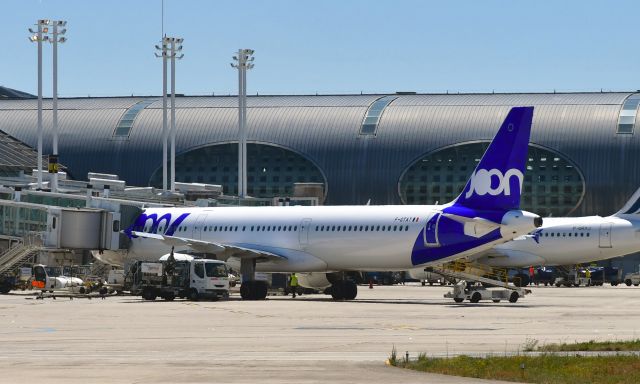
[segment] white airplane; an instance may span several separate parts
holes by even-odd
[[[531,266],[564,266],[595,262],[640,252],[640,187],[618,212],[608,217],[594,216],[583,217],[545,218],[544,225],[531,233],[497,245],[492,249],[472,260],[480,266],[506,268],[523,268]],[[427,277],[423,268],[408,271],[412,278],[423,280]],[[528,274],[518,277],[528,282]]]
[[[255,272],[298,272],[300,285],[316,288],[330,287],[334,299],[355,299],[358,286],[344,274],[350,271],[402,270],[417,266],[435,264],[473,255],[530,232],[543,224],[539,216],[519,209],[520,198],[534,107],[516,107],[511,110],[460,195],[450,204],[429,206],[352,206],[189,208],[147,208],[125,232],[131,239],[128,257],[139,260],[152,259],[166,253],[169,247],[176,246],[176,251],[185,249],[211,254],[233,266],[238,264],[243,277],[241,294],[244,299],[261,299],[265,297],[267,288],[264,282],[254,280]]]

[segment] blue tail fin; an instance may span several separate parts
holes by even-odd
[[[506,211],[519,208],[527,156],[533,113],[533,107],[514,107],[510,111],[505,120],[474,171],[462,192],[453,203],[454,206],[478,210],[489,210]]]
[[[640,189],[639,187],[627,202],[614,216],[625,214],[640,214]]]

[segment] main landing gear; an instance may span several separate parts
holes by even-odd
[[[241,273],[243,277],[243,281],[240,288],[240,293],[243,300],[264,300],[267,295],[268,287],[267,282],[263,281],[255,280],[255,273],[256,259],[241,259]]]
[[[334,300],[352,300],[356,298],[357,294],[357,285],[354,281],[348,280],[336,280],[330,288],[331,292],[331,295]]]

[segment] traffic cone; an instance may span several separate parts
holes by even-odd
[[[374,280],[370,279],[369,284],[369,289],[373,289],[373,281]]]

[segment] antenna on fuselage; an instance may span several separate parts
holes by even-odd
[[[371,202],[371,198],[370,200],[369,198],[366,204],[366,206],[369,206]]]

